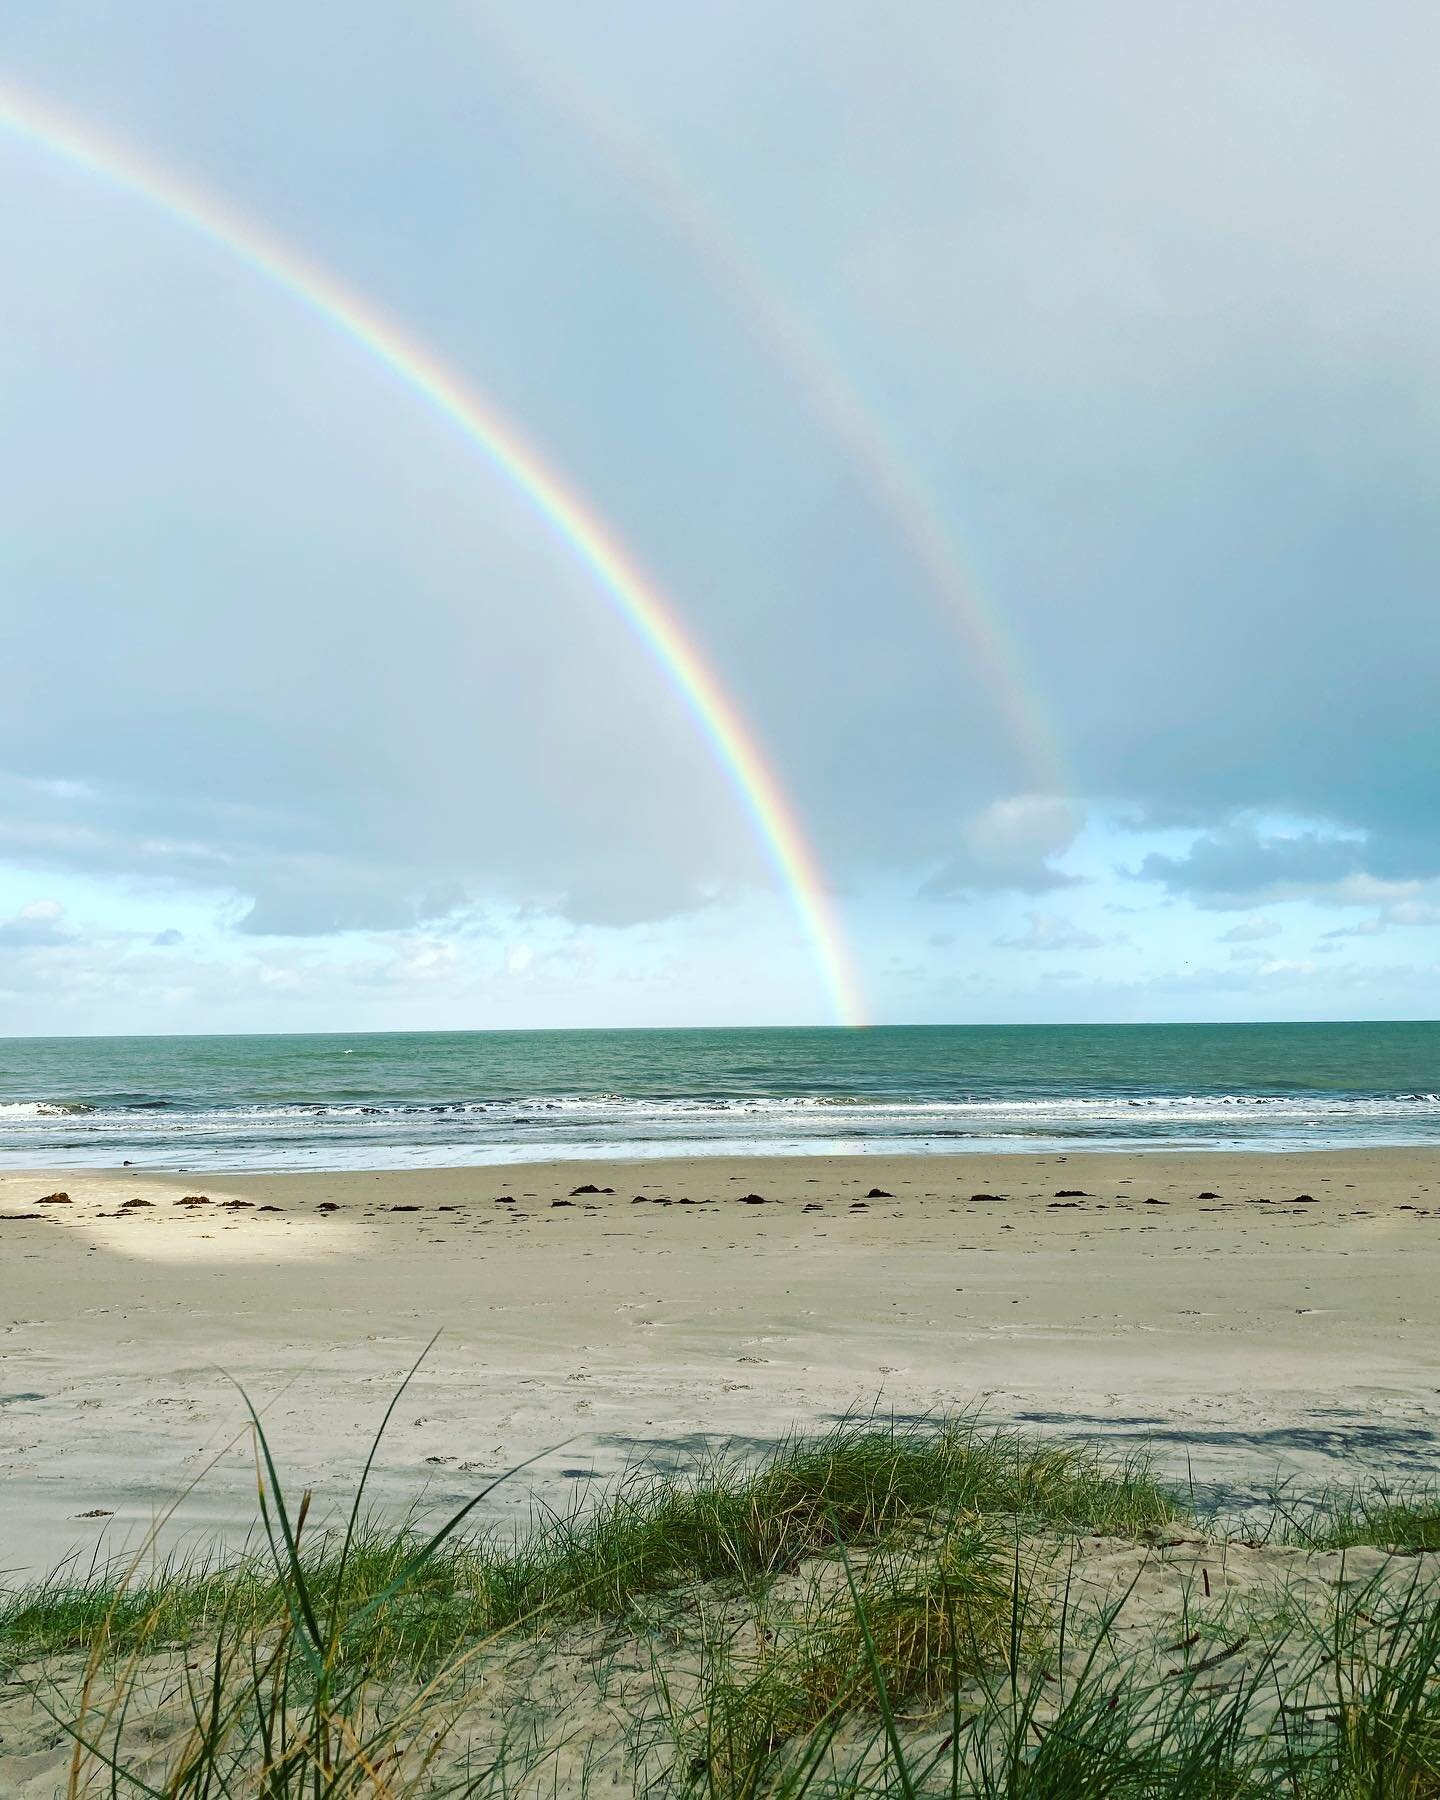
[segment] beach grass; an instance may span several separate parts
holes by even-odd
[[[1232,1612],[1229,1644],[1182,1653],[1177,1645],[1146,1644],[1147,1655],[1121,1652],[1111,1638],[1124,1603],[1087,1629],[1088,1653],[1068,1678],[1054,1648],[1066,1629],[1083,1629],[1070,1612],[1038,1613],[1020,1585],[1011,1590],[1010,1629],[988,1644],[955,1632],[932,1639],[923,1669],[887,1653],[884,1609],[857,1583],[851,1592],[860,1658],[845,1663],[848,1679],[816,1694],[805,1685],[816,1651],[803,1637],[781,1644],[743,1679],[717,1661],[695,1705],[684,1770],[689,1790],[719,1800],[808,1795],[820,1800],[946,1796],[954,1800],[1236,1800],[1287,1794],[1305,1800],[1430,1800],[1440,1792],[1440,1611],[1434,1585],[1417,1581],[1395,1590],[1372,1578],[1337,1596],[1333,1607],[1268,1637]]]
[[[0,1595],[0,1661],[103,1645],[111,1653],[204,1634],[220,1616],[258,1628],[284,1614],[291,1585],[300,1581],[318,1609],[363,1622],[339,1648],[377,1670],[423,1669],[455,1642],[485,1632],[618,1613],[637,1599],[687,1582],[762,1581],[836,1545],[863,1548],[906,1528],[964,1514],[1005,1517],[1025,1525],[1135,1536],[1167,1526],[1182,1508],[1138,1459],[1116,1463],[1090,1448],[986,1430],[970,1420],[899,1425],[866,1420],[840,1424],[823,1437],[792,1439],[755,1467],[718,1456],[675,1478],[637,1470],[582,1511],[540,1514],[514,1539],[452,1526],[419,1562],[416,1533],[356,1518],[348,1535],[302,1534],[293,1565],[267,1549],[223,1564],[173,1563],[140,1576],[117,1566],[66,1575]],[[277,1520],[285,1505],[278,1484],[270,1501]]]
[[[741,1800],[763,1795],[1012,1797],[1297,1796],[1301,1800],[1436,1800],[1440,1795],[1440,1636],[1431,1497],[1351,1493],[1277,1513],[1273,1540],[1299,1558],[1329,1557],[1323,1593],[1241,1594],[1174,1638],[1134,1623],[1142,1574],[1205,1527],[1139,1460],[1115,1461],[1093,1447],[985,1429],[974,1419],[895,1422],[860,1418],[784,1444],[758,1464],[715,1457],[678,1476],[634,1471],[592,1503],[506,1536],[473,1527],[476,1499],[429,1533],[366,1519],[365,1495],[378,1437],[343,1526],[320,1532],[282,1481],[257,1418],[261,1548],[228,1561],[71,1572],[0,1596],[0,1699],[19,1693],[73,1749],[67,1793],[175,1800],[395,1800],[411,1796],[643,1792]],[[1075,1574],[1081,1541],[1134,1550],[1135,1581],[1097,1607],[1083,1598]],[[1351,1579],[1345,1557],[1366,1544],[1397,1551]]]

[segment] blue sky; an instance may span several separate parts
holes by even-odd
[[[48,0],[0,20],[0,74],[220,191],[403,321],[518,421],[661,581],[766,747],[828,875],[874,1017],[891,1021],[1433,1016],[1440,1010],[1440,627],[1435,606],[1439,257],[1429,225],[1440,20],[1420,6],[937,5],[551,5],[98,7]],[[0,293],[0,566],[9,668],[0,732],[0,1030],[14,1032],[821,1021],[827,1007],[805,939],[694,723],[555,537],[413,393],[251,270],[133,198],[0,133],[8,273]],[[1014,681],[977,648],[898,525],[884,485],[816,399],[817,378],[852,394],[903,491],[928,497],[971,590],[999,625],[1053,756],[1016,728]]]

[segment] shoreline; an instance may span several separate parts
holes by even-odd
[[[1272,1163],[1278,1159],[1344,1161],[1353,1158],[1414,1157],[1428,1160],[1440,1172],[1440,1141],[1417,1139],[1402,1142],[1357,1140],[1349,1134],[1327,1145],[1251,1142],[1243,1145],[1190,1145],[1168,1141],[1084,1144],[1068,1141],[1000,1147],[929,1148],[929,1140],[915,1140],[917,1148],[897,1148],[892,1140],[862,1148],[849,1141],[839,1149],[822,1140],[793,1143],[758,1141],[754,1148],[724,1146],[713,1150],[657,1143],[652,1150],[631,1143],[567,1148],[541,1156],[525,1154],[532,1146],[519,1146],[516,1154],[470,1161],[418,1161],[383,1163],[313,1162],[273,1165],[262,1162],[155,1162],[133,1159],[103,1163],[50,1161],[9,1164],[0,1154],[0,1182],[22,1180],[172,1178],[207,1176],[227,1180],[302,1180],[379,1175],[398,1179],[540,1172],[543,1179],[559,1179],[587,1161],[636,1170],[675,1166],[800,1164],[865,1165],[891,1160],[901,1164],[1062,1163],[1071,1157],[1151,1162],[1167,1159]]]
[[[65,1169],[0,1172],[0,1478],[6,1494],[6,1571],[38,1572],[69,1551],[119,1550],[208,1463],[244,1422],[232,1377],[261,1405],[285,1463],[325,1507],[343,1495],[393,1389],[437,1329],[443,1332],[396,1421],[377,1498],[390,1511],[462,1498],[488,1475],[540,1452],[522,1485],[498,1496],[495,1517],[523,1519],[532,1496],[564,1506],[638,1458],[669,1467],[720,1441],[746,1454],[850,1412],[978,1412],[988,1420],[1145,1450],[1182,1475],[1188,1458],[1243,1499],[1278,1475],[1309,1482],[1421,1478],[1440,1469],[1440,1360],[1431,1299],[1440,1273],[1440,1155],[1422,1148],[1337,1152],[1185,1152],[608,1160],[415,1170],[237,1174]],[[224,1453],[181,1513],[178,1528],[213,1542],[253,1519],[253,1470],[246,1444]],[[39,1204],[60,1188],[69,1205]]]

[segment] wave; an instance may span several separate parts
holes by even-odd
[[[1423,1089],[1374,1094],[1326,1092],[1100,1093],[1070,1091],[1045,1094],[959,1091],[949,1094],[515,1094],[468,1098],[308,1097],[218,1104],[210,1097],[115,1092],[90,1099],[0,1100],[0,1165],[114,1165],[126,1160],[153,1167],[221,1168],[380,1167],[483,1163],[589,1155],[818,1154],[859,1151],[1243,1148],[1297,1149],[1384,1143],[1440,1145],[1440,1094]]]
[[[171,1099],[149,1098],[106,1103],[87,1101],[0,1101],[0,1127],[10,1120],[68,1118],[137,1123],[135,1113],[175,1112],[174,1125],[181,1129],[212,1120],[261,1124],[297,1120],[347,1122],[377,1118],[417,1120],[521,1114],[739,1115],[870,1111],[888,1116],[1114,1115],[1137,1111],[1186,1113],[1262,1108],[1307,1112],[1426,1111],[1440,1109],[1440,1092],[1400,1092],[1392,1094],[1127,1094],[965,1095],[948,1098],[878,1095],[629,1096],[618,1094],[520,1095],[480,1100],[362,1102],[305,1100],[178,1107]]]
[[[36,1118],[81,1116],[93,1113],[98,1109],[93,1103],[75,1100],[71,1101],[44,1101],[0,1102],[0,1123],[9,1118]]]

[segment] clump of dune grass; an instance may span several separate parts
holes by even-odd
[[[888,1716],[897,1708],[938,1706],[948,1692],[983,1669],[1013,1664],[1021,1639],[1030,1640],[1030,1622],[1016,1635],[1023,1601],[1007,1541],[993,1526],[974,1516],[955,1521],[934,1540],[887,1545],[859,1564],[846,1552],[777,1609],[763,1606],[747,1642],[711,1644],[698,1704],[679,1728],[680,1754],[690,1777],[712,1795],[737,1800],[763,1791],[778,1758],[792,1767],[812,1765],[837,1732],[857,1717]]]
[[[1078,1529],[1132,1536],[1160,1529],[1180,1515],[1180,1502],[1156,1481],[1142,1461],[1111,1462],[1087,1447],[1028,1439],[1016,1433],[983,1431],[972,1422],[904,1426],[866,1421],[842,1424],[827,1436],[785,1443],[758,1469],[721,1461],[680,1477],[635,1476],[582,1514],[544,1521],[526,1541],[491,1560],[488,1576],[494,1625],[620,1610],[634,1598],[685,1582],[765,1579],[838,1545],[869,1546],[897,1532],[966,1514],[1002,1517],[1035,1528]]]
[[[776,1667],[759,1668],[748,1686],[717,1666],[695,1708],[708,1735],[690,1740],[677,1764],[678,1786],[708,1799],[917,1800],[1254,1800],[1281,1794],[1295,1800],[1434,1800],[1440,1793],[1440,1610],[1435,1589],[1415,1581],[1397,1593],[1373,1579],[1340,1589],[1326,1618],[1294,1623],[1281,1639],[1252,1639],[1239,1619],[1232,1644],[1160,1670],[1111,1652],[1110,1632],[1126,1602],[1121,1599],[1099,1620],[1080,1672],[1067,1680],[1053,1655],[1056,1638],[1075,1626],[1067,1607],[1027,1638],[1036,1621],[1022,1588],[1013,1589],[1011,1642],[1024,1653],[980,1655],[967,1664],[934,1645],[933,1673],[950,1666],[947,1681],[907,1688],[883,1654],[882,1613],[857,1579],[849,1590],[866,1655],[839,1708],[826,1714],[797,1703],[803,1653],[779,1682]]]

